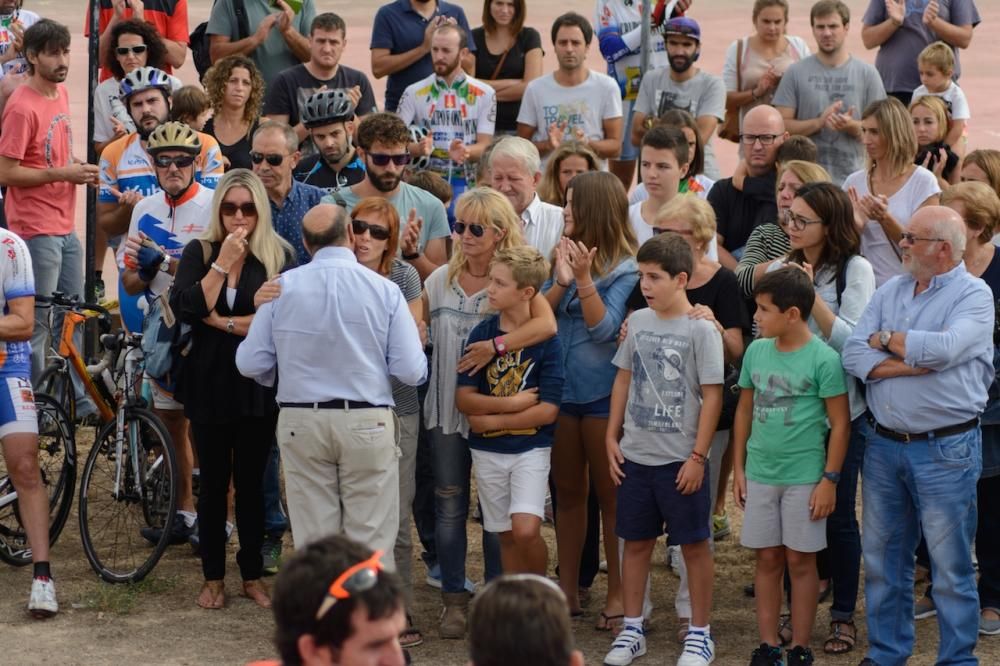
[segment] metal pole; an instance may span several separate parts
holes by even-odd
[[[649,68],[650,52],[651,10],[650,3],[656,0],[644,0],[640,5],[641,23],[642,27],[640,49],[640,69],[639,73],[640,81]]]
[[[87,149],[87,163],[98,164],[98,159],[92,138],[95,132],[94,111],[95,91],[98,81],[98,69],[100,57],[99,48],[99,28],[100,0],[91,0],[89,22],[88,101],[87,106],[88,114],[86,139]],[[85,285],[84,294],[86,302],[94,302],[96,298],[95,263],[96,241],[96,217],[97,189],[89,186],[85,188],[86,196],[85,259]],[[85,350],[96,350],[96,331],[94,326],[88,326],[86,329]]]

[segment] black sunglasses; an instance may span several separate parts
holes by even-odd
[[[478,238],[483,236],[485,232],[485,228],[483,225],[475,223],[468,224],[464,222],[455,222],[453,228],[455,235],[462,236],[467,228],[472,234],[474,236]]]
[[[143,44],[137,45],[131,47],[121,46],[116,47],[115,51],[118,56],[125,56],[130,53],[138,55],[147,52],[147,46]]]
[[[236,215],[237,211],[242,212],[244,217],[256,217],[258,213],[256,206],[253,202],[249,202],[238,204],[231,202],[222,202],[220,205],[220,212],[223,216],[227,216],[231,217]]]
[[[278,154],[265,154],[253,151],[250,154],[250,158],[253,164],[258,165],[266,160],[269,165],[275,167],[280,166],[284,161],[286,156]]]
[[[659,235],[659,234],[668,232],[686,236],[687,235],[693,235],[693,233],[690,229],[684,230],[678,230],[665,228],[661,227],[653,226],[652,229],[654,235]]]
[[[367,230],[373,239],[383,241],[388,240],[390,236],[389,228],[380,225],[376,225],[360,219],[353,219],[352,224],[353,232],[357,235],[362,235]]]
[[[374,165],[382,167],[387,165],[391,161],[398,166],[405,166],[409,164],[411,160],[411,156],[407,153],[388,155],[390,154],[368,153]]]
[[[172,157],[162,155],[158,155],[154,159],[155,166],[161,168],[167,169],[172,165],[178,168],[185,168],[191,166],[197,157],[189,155],[174,156]]]

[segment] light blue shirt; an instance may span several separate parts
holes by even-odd
[[[986,283],[968,273],[963,262],[954,268],[933,278],[925,292],[915,294],[916,281],[910,274],[896,275],[877,290],[841,351],[846,371],[866,382],[869,409],[879,424],[902,433],[920,433],[963,423],[981,415],[987,400],[987,391],[993,379],[993,342],[994,308],[992,294]],[[906,333],[906,352],[903,360],[911,366],[931,369],[930,373],[919,376],[868,380],[869,373],[891,354],[869,347],[870,336],[881,329]]]
[[[322,402],[335,399],[362,401],[381,406],[393,406],[390,374],[407,385],[416,386],[426,380],[427,364],[416,325],[398,285],[357,263],[354,253],[346,247],[326,247],[317,251],[309,264],[288,271],[281,276],[282,291],[279,298],[259,308],[247,335],[237,350],[236,363],[241,374],[269,387],[280,372],[277,394],[277,402]]]

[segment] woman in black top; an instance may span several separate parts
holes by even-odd
[[[476,48],[474,77],[487,82],[496,90],[497,108],[495,130],[497,134],[514,134],[517,126],[516,120],[527,83],[542,75],[542,52],[540,34],[533,28],[524,26],[526,9],[526,0],[484,0],[483,15],[483,26],[471,31]]]
[[[250,158],[252,136],[258,125],[264,96],[265,84],[261,74],[254,62],[245,56],[233,55],[220,60],[207,71],[203,83],[213,107],[213,117],[206,122],[202,131],[212,136],[217,140],[226,163],[226,170],[238,168],[252,169]]]
[[[268,592],[261,582],[264,515],[262,480],[277,421],[277,407],[274,390],[241,376],[235,365],[236,349],[247,333],[255,313],[254,296],[263,284],[294,263],[293,248],[276,234],[271,225],[270,208],[263,185],[255,173],[236,168],[223,175],[214,194],[211,219],[204,240],[193,241],[186,245],[177,270],[169,301],[179,321],[191,327],[191,346],[177,382],[176,396],[190,422],[199,456],[201,487],[197,510],[204,584],[196,603],[206,609],[221,609],[225,603],[224,589],[227,494],[231,478],[235,487],[235,511],[241,546],[236,558],[243,581],[243,594],[263,607],[271,607]]]

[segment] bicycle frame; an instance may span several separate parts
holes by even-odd
[[[64,317],[58,350],[58,355],[68,361],[71,369],[81,381],[86,392],[94,401],[99,412],[102,423],[115,419],[115,406],[108,403],[95,384],[91,373],[82,356],[77,349],[73,340],[76,327],[87,320],[87,315],[73,310],[65,310]]]

